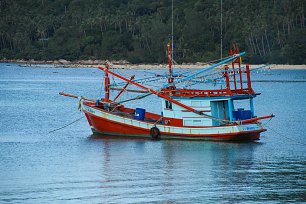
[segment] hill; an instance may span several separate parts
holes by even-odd
[[[72,60],[81,59],[92,59],[127,60],[133,63],[162,63],[166,61],[165,51],[171,28],[171,0],[164,1],[148,0],[12,0],[0,0],[0,58],[17,59],[51,60],[62,59]],[[306,64],[306,22],[305,18],[306,2],[302,0],[266,0],[262,1],[234,0],[223,0],[223,56],[228,55],[228,51],[232,43],[236,42],[240,48],[248,53],[246,59],[249,63]],[[179,62],[186,62],[209,61],[220,57],[220,0],[174,0],[174,59]]]

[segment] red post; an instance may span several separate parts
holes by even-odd
[[[236,73],[234,63],[234,59],[232,62],[233,75],[234,83],[234,87],[236,91],[237,89],[237,87],[236,82],[237,84],[236,79]],[[230,56],[234,55],[233,54],[233,52],[231,48],[230,50]]]
[[[242,91],[243,87],[243,82],[242,77],[241,64],[240,57],[238,58],[234,61],[238,63],[238,67],[240,79],[240,87]],[[236,54],[240,53],[239,49],[236,43],[233,44],[234,48],[234,53]]]
[[[249,65],[250,64],[246,64],[246,71],[247,79],[248,91],[249,93],[253,92],[251,84],[250,72]]]
[[[241,91],[243,89],[243,85],[242,74],[240,63],[240,59],[238,58],[239,74],[240,74],[240,83]]]
[[[109,91],[110,79],[109,81],[108,73],[109,72],[105,71],[104,81],[105,91],[105,102],[109,102],[109,95],[110,97]],[[109,65],[107,64],[106,63],[106,68],[104,69],[108,70],[109,69]]]
[[[226,80],[226,85],[227,93],[230,94],[231,94],[230,83],[228,69],[229,69],[227,64],[226,66],[225,64],[225,71],[224,75]]]

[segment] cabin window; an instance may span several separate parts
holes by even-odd
[[[191,101],[191,106],[201,106],[201,104],[202,106],[201,101]]]
[[[165,103],[166,109],[172,109],[172,102],[166,100]]]
[[[202,124],[202,120],[193,120],[193,125],[196,126],[201,126]]]
[[[204,125],[203,120],[199,119],[184,119],[183,122],[184,126],[202,126]]]

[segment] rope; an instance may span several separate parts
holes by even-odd
[[[81,116],[83,117],[79,118],[76,120],[64,126],[53,130],[48,133],[49,134],[62,129],[69,126],[74,123],[80,120],[86,116]]]
[[[157,126],[155,125],[163,119],[163,116],[161,116],[154,124],[155,128]]]
[[[292,142],[294,143],[292,144],[299,144],[305,146],[306,146],[306,143],[300,142],[301,141],[296,141],[288,137],[283,134],[280,133],[269,126],[266,125],[269,121],[265,124],[266,126],[266,128],[268,128],[273,131],[273,132],[286,139]]]
[[[152,93],[148,93],[146,94],[140,95],[134,98],[129,99],[122,101],[118,102],[118,104],[120,104],[130,101],[141,99],[146,97],[150,95],[152,95]]]

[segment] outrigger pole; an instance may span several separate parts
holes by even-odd
[[[97,100],[93,99],[84,97],[80,96],[82,97],[72,94],[63,92],[59,92],[59,95],[65,96],[78,99],[79,98],[81,98],[87,101],[97,102],[95,101]]]
[[[129,84],[129,82],[127,83],[126,84],[120,91],[119,94],[115,97],[113,101],[116,101],[119,97],[126,89]],[[132,81],[135,77],[135,75],[132,75],[130,79]]]

